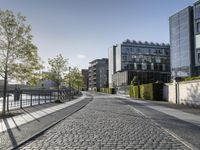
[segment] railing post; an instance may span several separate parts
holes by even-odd
[[[46,102],[46,92],[45,94],[45,104]]]
[[[20,108],[22,108],[22,92],[20,95]]]
[[[50,100],[50,104],[51,102],[51,91],[49,96]]]
[[[38,96],[38,104],[40,104],[40,93]]]
[[[30,106],[32,106],[32,95],[31,93],[30,102]]]
[[[7,96],[7,110],[9,113],[9,93]]]

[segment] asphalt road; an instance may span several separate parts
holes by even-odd
[[[93,100],[85,107],[67,118],[38,137],[29,142],[20,149],[92,149],[96,150],[101,149],[168,149],[186,149],[199,148],[199,127],[185,122],[148,108],[142,105],[139,105],[131,101],[119,98],[109,95],[93,93]]]

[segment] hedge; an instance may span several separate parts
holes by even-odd
[[[136,86],[130,85],[129,93],[130,97],[137,98],[152,100],[162,100],[163,94],[163,84],[161,83],[151,83],[149,84],[145,84],[138,86]]]
[[[142,84],[144,85],[140,85],[140,97],[143,99],[148,99],[153,100],[154,99],[153,90],[153,84]]]
[[[200,76],[195,76],[193,77],[187,77],[183,78],[183,81],[188,81],[195,80],[199,80],[200,78]]]
[[[100,88],[100,92],[111,94],[115,94],[115,89],[113,88]]]
[[[139,98],[140,98],[139,90],[139,86],[136,86],[130,85],[129,91],[130,97]]]

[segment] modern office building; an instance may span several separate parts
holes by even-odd
[[[84,90],[88,90],[88,69],[82,69],[81,71],[83,78],[84,86]]]
[[[194,49],[195,53],[195,73],[196,77],[198,75],[200,75],[200,1],[196,1],[198,2],[194,3],[194,8],[193,6],[194,10],[194,32],[195,36],[194,38],[195,40],[194,39],[195,43],[195,51]]]
[[[104,58],[100,59],[96,59],[91,62],[90,61],[90,66],[88,70],[89,70],[88,76],[89,78],[89,90],[98,91],[100,91],[100,88],[104,88],[108,87],[108,59]]]
[[[194,3],[194,6],[190,6],[176,13],[169,18],[170,29],[170,33],[171,63],[171,70],[172,78],[178,77],[199,76],[200,74],[200,0],[198,0],[198,1]]]
[[[182,77],[193,76],[194,74],[194,32],[193,27],[194,29],[193,18],[193,7],[188,7],[178,12],[169,18],[170,32],[170,40],[171,58],[170,56],[171,62],[171,72],[172,78],[178,77]]]
[[[112,87],[129,85],[135,75],[138,79],[139,84],[157,82],[155,81],[169,82],[170,78],[170,48],[168,44],[163,44],[144,42],[139,42],[127,40],[126,41],[119,44],[110,48],[109,49],[109,87]]]

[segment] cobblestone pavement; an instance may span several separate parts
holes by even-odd
[[[189,149],[175,138],[170,135],[161,128],[151,120],[137,112],[136,110],[128,105],[124,105],[120,99],[116,99],[103,96],[97,95],[92,102],[89,103],[86,107],[74,114],[55,126],[39,137],[28,143],[20,149],[28,150],[26,149],[76,149],[92,149],[96,150],[101,149],[155,149]]]

